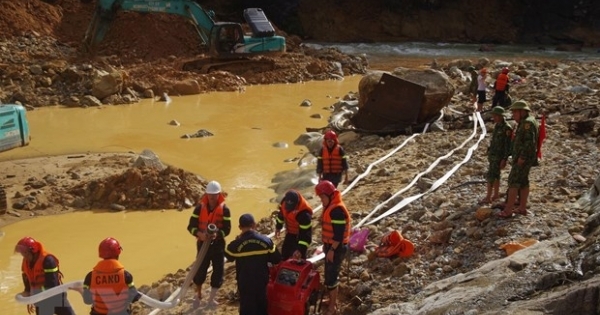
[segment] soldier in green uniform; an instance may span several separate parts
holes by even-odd
[[[471,103],[475,102],[477,98],[477,94],[478,82],[477,80],[478,74],[474,67],[470,66],[469,68],[468,66],[468,72],[469,72],[471,76],[471,80],[468,91],[469,95],[471,98]]]
[[[501,169],[505,168],[511,149],[511,144],[512,128],[509,123],[505,121],[504,115],[505,111],[503,107],[497,106],[491,110],[494,122],[495,123],[490,144],[487,151],[489,167],[486,177],[487,185],[487,196],[478,203],[483,204],[491,203],[499,198],[499,192]]]
[[[509,186],[507,201],[503,210],[497,215],[502,218],[508,218],[512,217],[514,204],[518,195],[520,200],[518,207],[515,212],[523,215],[527,215],[527,201],[529,193],[529,173],[532,166],[537,165],[537,154],[538,124],[534,117],[530,115],[531,109],[526,101],[520,100],[512,104],[510,108],[512,112],[513,117],[518,124],[516,130],[513,142],[512,157],[512,166],[508,180],[508,188]]]

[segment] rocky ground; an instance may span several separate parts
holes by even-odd
[[[501,261],[507,254],[500,246],[529,240],[548,242],[569,235],[573,236],[564,252],[571,255],[558,277],[538,290],[547,292],[594,277],[596,273],[593,250],[595,244],[593,212],[582,207],[576,201],[592,186],[598,175],[599,143],[598,72],[600,65],[592,63],[533,61],[505,61],[526,79],[514,85],[513,96],[530,100],[536,117],[547,115],[547,136],[543,148],[543,161],[531,174],[532,191],[529,201],[529,215],[506,220],[495,218],[495,204],[481,205],[477,204],[486,192],[482,180],[487,167],[485,151],[489,137],[480,142],[471,159],[461,167],[437,190],[429,192],[430,185],[464,158],[469,148],[476,143],[481,132],[428,173],[419,177],[414,186],[395,198],[395,193],[408,185],[433,162],[466,140],[472,134],[471,105],[460,91],[467,85],[453,66],[470,61],[459,60],[436,66],[447,73],[457,88],[457,92],[445,113],[441,126],[447,130],[427,133],[414,138],[402,149],[372,169],[344,198],[353,215],[354,223],[358,223],[374,209],[379,209],[373,218],[409,196],[427,193],[390,217],[366,226],[371,231],[366,253],[353,256],[342,272],[341,309],[344,314],[367,313],[398,303],[418,303],[435,282],[471,272],[491,261]],[[140,163],[136,155],[89,155],[2,162],[0,177],[7,179],[9,205],[23,204],[25,208],[13,210],[2,218],[3,225],[32,215],[46,215],[94,205],[118,210],[119,203],[132,208],[151,207],[150,196],[164,208],[178,208],[197,197],[190,191],[201,189],[205,183],[200,178],[173,168],[153,169],[151,163]],[[409,136],[379,136],[344,132],[341,136],[349,156],[351,177],[355,178],[366,170],[368,166],[404,142]],[[371,254],[385,231],[398,228],[417,248],[413,257],[393,259],[372,258]],[[225,283],[219,297],[223,304],[216,310],[195,311],[191,309],[193,297],[191,290],[179,307],[163,314],[236,314],[234,270],[229,264]],[[149,286],[144,286],[139,289],[155,298],[164,298],[182,283],[187,272],[182,269]],[[535,300],[541,293],[524,289],[510,296],[486,299],[470,309],[502,309],[510,301]],[[550,272],[532,263],[528,276],[544,277]],[[269,234],[273,226],[270,218],[264,218],[260,230]],[[135,314],[147,314],[151,310],[137,304]],[[98,196],[110,196],[110,202],[97,205]],[[489,66],[494,69],[503,66],[505,62],[492,61]],[[483,114],[488,132],[492,127],[488,114]],[[581,253],[587,253],[584,260],[577,260]],[[110,191],[120,191],[117,195],[105,194]],[[31,166],[46,165],[42,170]],[[146,184],[126,186],[134,182]],[[489,61],[483,59],[472,63]]]
[[[598,176],[600,64],[550,60],[481,60],[439,61],[431,66],[445,72],[456,87],[456,93],[446,110],[440,130],[415,137],[401,150],[373,168],[344,198],[356,224],[377,206],[381,213],[409,196],[427,193],[390,217],[369,225],[370,235],[367,253],[353,256],[342,272],[340,309],[345,314],[364,314],[402,302],[417,304],[430,296],[431,285],[443,288],[437,281],[468,273],[490,262],[506,257],[506,252],[498,248],[503,244],[533,239],[542,243],[568,236],[560,270],[547,268],[543,263],[530,263],[511,273],[520,278],[522,283],[539,285],[492,290],[512,293],[498,296],[483,296],[465,309],[447,308],[419,312],[423,314],[500,313],[509,306],[594,278],[596,274],[597,215],[575,202],[591,187]],[[58,103],[78,106],[100,102],[115,103],[134,101],[138,95],[154,96],[173,89],[177,82],[195,80],[200,91],[240,89],[249,82],[292,82],[323,78],[336,73],[334,59],[346,70],[344,59],[359,65],[358,59],[333,52],[314,52],[319,58],[306,51],[289,54],[289,71],[245,77],[225,72],[205,76],[174,70],[172,63],[180,58],[196,56],[190,47],[184,46],[172,53],[173,45],[159,45],[165,49],[160,55],[140,32],[126,38],[107,38],[107,44],[101,48],[107,57],[87,59],[79,55],[76,43],[82,35],[93,8],[76,1],[62,0],[62,6],[27,0],[18,7],[11,1],[0,1],[3,17],[0,27],[13,30],[13,37],[5,35],[0,43],[0,99],[4,102],[18,101],[32,107]],[[145,163],[137,163],[139,156],[125,153],[44,158],[0,163],[0,177],[9,197],[9,213],[0,216],[0,226],[35,215],[49,215],[85,207],[171,208],[186,207],[205,183],[201,178],[172,167],[156,169]],[[495,71],[508,65],[516,82],[511,89],[513,97],[530,100],[535,116],[547,115],[547,134],[542,165],[532,170],[529,215],[503,220],[493,217],[493,205],[477,205],[486,192],[482,179],[487,167],[485,151],[489,137],[480,142],[472,157],[443,185],[432,193],[428,191],[432,184],[462,160],[479,138],[480,133],[427,174],[418,178],[416,185],[397,197],[391,198],[431,164],[467,139],[472,134],[471,106],[463,92],[467,84],[464,70],[467,64],[485,65]],[[353,178],[364,172],[369,165],[402,143],[408,136],[379,136],[346,132],[344,145],[348,153]],[[399,229],[417,248],[413,257],[390,260],[370,257],[382,234],[391,229]],[[237,314],[234,273],[230,265],[219,299],[223,304],[216,310],[191,310],[192,295],[185,296],[183,305],[162,314],[191,314],[196,313]],[[103,99],[92,99],[94,74],[98,70],[119,74],[123,81],[122,90]],[[140,289],[154,297],[165,297],[184,280],[186,265],[180,270]],[[168,29],[175,21],[167,18],[152,21],[146,16],[136,16],[138,22],[116,22],[115,28],[149,27],[153,30],[173,29],[186,33],[186,23]],[[370,67],[391,70],[397,66],[424,67],[424,60],[401,60]],[[267,233],[273,228],[270,219],[264,218],[261,230]],[[134,314],[148,314],[150,310],[138,304]],[[491,131],[490,117],[484,114],[487,130]],[[545,282],[530,280],[543,278],[549,274],[555,275]],[[562,314],[558,306],[544,313]],[[146,53],[133,53],[133,46]],[[363,71],[358,67],[344,74]],[[117,57],[110,53],[129,51]],[[577,305],[577,300],[571,300],[565,305]],[[12,16],[16,23],[5,23]],[[581,310],[576,314],[595,314]],[[410,313],[418,314],[416,306]]]

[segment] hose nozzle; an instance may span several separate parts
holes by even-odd
[[[212,235],[213,234],[217,233],[218,231],[218,229],[216,225],[212,223],[210,223],[209,225],[208,223],[207,229],[207,233]]]

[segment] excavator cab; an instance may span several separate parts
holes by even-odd
[[[239,57],[245,54],[244,47],[245,42],[243,30],[240,24],[227,22],[217,22],[210,31],[209,54],[213,57],[218,57],[225,58],[238,56]]]

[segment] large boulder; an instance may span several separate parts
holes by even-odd
[[[294,139],[294,144],[297,145],[306,146],[309,151],[316,155],[322,146],[323,140],[323,134],[319,132],[308,132],[301,134],[295,141]]]
[[[363,107],[366,103],[371,93],[372,93],[379,82],[383,74],[389,72],[381,71],[370,71],[367,75],[363,76],[359,83],[359,109]]]
[[[124,81],[122,73],[118,71],[107,72],[103,71],[97,71],[92,80],[92,95],[98,99],[103,99],[113,94],[120,93],[123,87],[123,81]]]
[[[390,74],[397,77],[417,84],[426,87],[421,104],[414,104],[422,107],[418,116],[417,123],[421,123],[426,122],[436,116],[450,101],[455,92],[455,88],[446,74],[440,71],[432,69],[420,70],[422,69],[415,69],[397,68]],[[359,108],[362,108],[370,97],[385,72],[381,71],[376,71],[368,74],[361,79],[359,86]]]
[[[197,80],[191,79],[185,79],[187,80],[183,80],[176,82],[173,86],[174,90],[180,95],[194,95],[199,94],[201,93],[201,89],[199,84]]]

